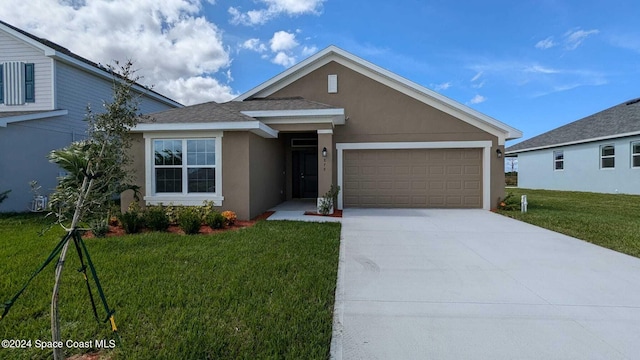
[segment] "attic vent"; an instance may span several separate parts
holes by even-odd
[[[22,105],[25,101],[25,83],[24,78],[25,74],[24,67],[24,63],[20,62],[4,62],[3,80],[4,86],[4,103],[7,105]]]
[[[338,91],[338,79],[336,74],[331,74],[333,75],[328,75],[328,93],[337,93]]]
[[[630,101],[626,103],[626,105],[630,105],[635,104],[639,102],[640,102],[640,98],[636,99]]]

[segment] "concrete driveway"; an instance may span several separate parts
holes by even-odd
[[[392,210],[348,209],[344,211],[331,357],[337,359],[640,359],[640,259],[621,254],[566,236],[482,210]]]

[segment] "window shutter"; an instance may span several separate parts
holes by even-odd
[[[25,102],[35,102],[35,80],[34,63],[25,63]]]
[[[0,64],[0,103],[4,103],[4,68],[3,64]]]

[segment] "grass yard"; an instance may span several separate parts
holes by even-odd
[[[596,244],[611,249],[640,258],[640,196],[616,194],[605,194],[581,192],[517,189],[506,189],[506,193],[512,192],[519,202],[521,194],[526,194],[528,199],[528,213],[523,214],[519,211],[498,211],[502,214]]]
[[[108,359],[183,359],[264,358],[327,359],[329,354],[340,235],[340,224],[259,221],[254,227],[213,235],[188,236],[162,233],[151,233],[115,238],[86,240],[109,303],[116,311],[115,316],[122,344],[100,353]],[[32,215],[0,215],[0,304],[9,299],[48,255],[63,233],[55,228],[42,237],[36,235],[46,222]],[[50,301],[54,275],[52,262],[34,281],[0,323],[0,339],[50,340]],[[62,284],[60,303],[63,340],[84,341],[113,338],[109,325],[94,321],[84,281],[77,271],[79,263],[74,247],[70,247]],[[32,349],[0,349],[1,359],[51,359],[51,350]],[[85,348],[66,351],[67,356],[92,351]]]

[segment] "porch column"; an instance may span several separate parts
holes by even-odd
[[[333,181],[333,164],[334,152],[335,150],[333,144],[333,129],[321,129],[317,130],[318,136],[318,198],[322,197],[325,193],[329,191]],[[326,147],[326,158],[323,154],[323,151]]]

